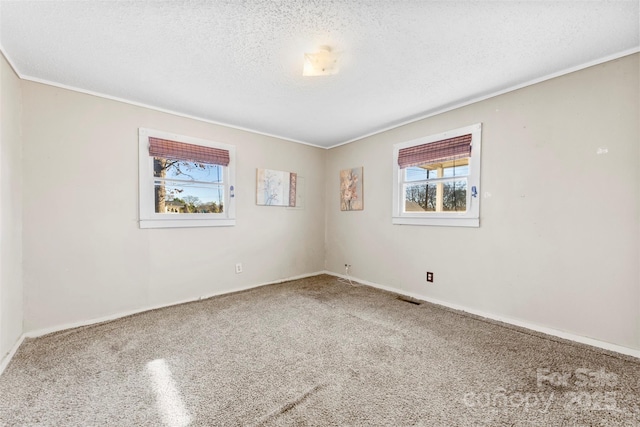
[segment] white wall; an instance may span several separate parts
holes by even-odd
[[[0,361],[9,352],[22,333],[23,317],[22,249],[22,185],[21,162],[21,82],[2,54],[0,54]]]
[[[635,54],[445,113],[330,150],[327,159],[327,220],[326,269],[344,274],[344,263],[351,263],[354,277],[475,310],[640,350],[640,207],[639,54]],[[483,122],[481,227],[476,229],[416,226],[395,226],[391,225],[392,144],[472,124]],[[340,212],[338,196],[339,170],[364,165],[364,211]],[[426,284],[425,271],[435,272],[435,284]]]
[[[232,290],[324,270],[324,172],[326,151],[316,148],[202,122],[37,83],[23,81],[24,120],[24,247],[25,331],[39,330]],[[236,189],[237,225],[233,227],[183,229],[138,229],[138,130],[139,126],[237,145]],[[257,167],[297,172],[304,180],[305,204],[303,209],[255,206],[256,171]],[[243,262],[244,273],[235,275],[235,262]]]

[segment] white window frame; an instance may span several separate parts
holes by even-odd
[[[213,227],[222,226],[235,226],[235,146],[212,141],[145,128],[139,128],[139,226],[144,229],[149,228]],[[153,157],[149,155],[149,137],[153,137],[202,146],[228,150],[230,159],[229,165],[223,168],[224,200],[224,213],[204,213],[164,214],[155,212],[154,191]]]
[[[479,227],[480,211],[480,186],[481,142],[482,124],[479,123],[461,128],[400,143],[394,144],[393,165],[393,201],[392,224],[406,225],[449,226]],[[466,212],[404,212],[405,198],[403,189],[404,183],[404,173],[398,164],[398,156],[401,149],[443,140],[468,134],[472,135],[472,148],[469,163],[469,175],[467,179],[467,189]]]

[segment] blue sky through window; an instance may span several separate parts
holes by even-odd
[[[216,203],[219,205],[223,203],[224,199],[224,187],[223,183],[224,175],[224,166],[217,165],[184,161],[175,161],[167,160],[167,166],[163,177],[160,172],[156,171],[154,176],[157,178],[164,178],[164,181],[156,180],[156,185],[161,185],[164,183],[168,201],[175,199],[181,199],[187,201],[196,197],[199,203],[204,204]]]

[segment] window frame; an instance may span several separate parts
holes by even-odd
[[[147,128],[139,128],[139,227],[143,229],[150,228],[214,227],[221,226],[235,226],[235,146],[198,138],[175,134]],[[154,192],[155,182],[153,163],[154,157],[149,154],[149,137],[164,139],[184,143],[227,150],[229,154],[229,166],[223,166],[224,211],[220,213],[186,213],[176,214],[155,212]]]
[[[480,211],[480,179],[481,157],[481,145],[482,123],[472,125],[400,143],[394,144],[393,149],[393,185],[392,195],[393,199],[392,224],[405,225],[448,226],[479,227]],[[401,149],[432,143],[451,138],[461,136],[471,134],[471,142],[472,148],[469,160],[469,173],[467,177],[467,189],[466,212],[404,212],[405,201],[404,184],[409,182],[404,180],[404,169],[398,165],[398,157]],[[475,196],[473,190],[475,186]]]

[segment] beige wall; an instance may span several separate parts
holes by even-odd
[[[352,264],[352,274],[361,279],[506,318],[563,331],[640,350],[640,204],[639,55],[632,55],[427,119],[327,151],[27,81],[20,82],[2,60],[2,100],[0,186],[2,255],[0,259],[0,347],[4,355],[22,331],[22,284],[24,280],[24,332],[50,328],[255,285],[324,269],[343,274],[345,261]],[[151,128],[237,145],[237,226],[226,228],[140,230],[137,224],[137,127]],[[483,141],[481,228],[391,226],[392,144],[482,121]],[[255,169],[259,167],[295,171],[304,179],[305,208],[296,210],[255,206]],[[365,211],[339,212],[338,170],[364,165]],[[23,169],[21,173],[19,120],[22,102]],[[435,284],[427,285],[424,272],[435,271]],[[244,274],[234,274],[234,263],[243,262]]]
[[[189,119],[41,84],[23,81],[24,120],[24,246],[25,332],[58,326],[232,290],[323,270],[324,252],[324,172],[326,151],[316,148]],[[237,225],[233,227],[183,229],[138,229],[138,130],[139,126],[231,144],[237,147],[236,191],[237,207]],[[305,204],[303,209],[255,206],[256,171],[258,167],[297,172],[304,180]],[[235,275],[235,262],[243,262],[244,273]]]
[[[329,151],[327,161],[326,269],[344,274],[344,263],[352,264],[352,275],[367,281],[509,319],[562,331],[640,350],[640,206],[639,57],[638,53],[400,127]],[[472,124],[483,122],[480,229],[415,226],[395,226],[391,225],[392,144]],[[364,212],[339,212],[338,170],[364,165]],[[425,271],[435,272],[435,284],[425,282]]]
[[[21,83],[16,75],[2,54],[0,54],[0,361],[9,352],[22,333],[23,319],[22,247],[22,200],[21,147]]]

